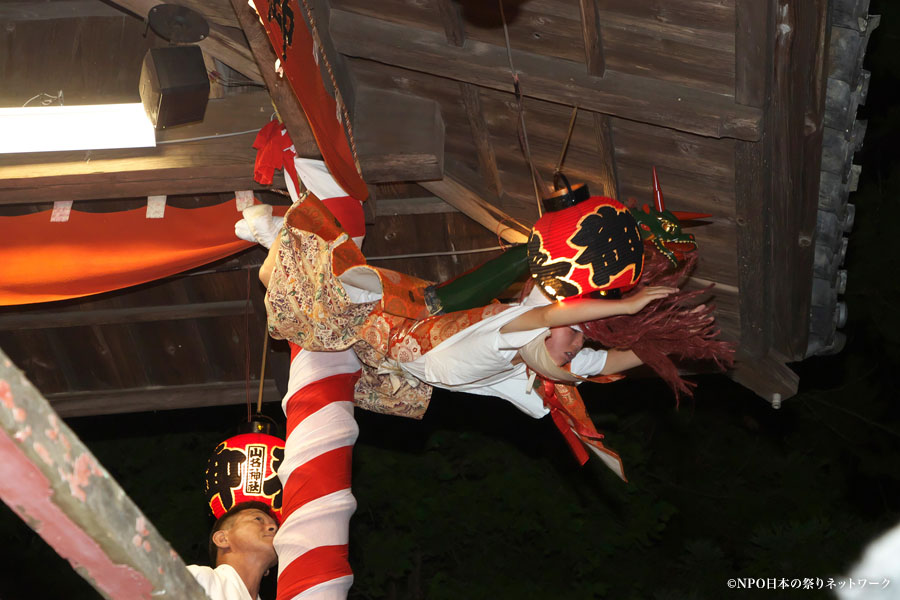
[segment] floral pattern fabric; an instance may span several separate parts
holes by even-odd
[[[309,196],[287,212],[277,260],[272,273],[265,299],[269,334],[276,339],[286,339],[310,351],[337,351],[352,347],[364,364],[363,373],[355,388],[355,400],[358,406],[371,411],[420,419],[429,405],[432,387],[403,374],[398,363],[414,360],[447,338],[484,318],[505,310],[506,306],[498,304],[437,316],[429,316],[424,292],[429,282],[388,270],[369,267],[360,253],[318,199]],[[367,268],[377,274],[383,289],[382,301],[353,304],[337,277],[351,267]]]
[[[269,332],[275,339],[286,339],[310,351],[337,351],[352,347],[363,364],[363,373],[355,385],[354,400],[357,406],[370,411],[419,419],[427,411],[433,387],[405,373],[399,364],[413,361],[461,331],[510,307],[499,303],[442,315],[430,315],[424,294],[429,282],[395,272],[366,265],[364,257],[317,198],[309,196],[288,211],[282,233],[281,246],[265,298]],[[582,442],[600,454],[603,461],[624,479],[618,455],[604,447],[575,386],[545,382],[541,393],[557,426],[569,442],[580,462],[587,460]],[[337,277],[351,267],[371,269],[378,277],[384,290],[381,301],[353,304]],[[590,378],[594,381],[612,381],[622,377],[614,375]]]

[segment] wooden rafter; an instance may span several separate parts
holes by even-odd
[[[524,95],[552,102],[579,106],[585,109],[659,126],[711,137],[727,137],[755,141],[760,137],[762,114],[761,109],[736,104],[731,97],[660,80],[609,71],[601,78],[586,73],[582,65],[514,49],[512,53]],[[350,56],[368,59],[411,70],[504,91],[513,91],[506,48],[469,39],[464,47],[448,46],[444,34],[410,27],[342,10],[331,10],[331,38],[338,51]]]
[[[151,195],[223,192],[261,188],[252,178],[256,152],[252,147],[254,132],[267,123],[273,108],[266,92],[255,92],[209,101],[204,122],[158,132],[160,144],[156,148],[0,155],[0,204],[34,203],[51,201],[138,197]],[[164,143],[174,140],[210,138],[182,143]],[[304,137],[294,138],[298,149],[304,147]],[[214,136],[243,131],[248,133],[226,137]],[[315,145],[309,133],[307,145]]]
[[[41,329],[146,322],[192,319],[239,315],[246,313],[247,305],[246,300],[227,300],[215,302],[153,306],[144,306],[87,310],[49,311],[34,311],[0,314],[0,331],[10,331],[28,329]]]
[[[252,80],[258,82],[262,81],[259,70],[251,52],[244,42],[241,32],[233,28],[217,24],[217,20],[207,15],[206,5],[195,2],[190,7],[205,16],[209,22],[210,31],[209,36],[198,44],[203,50]],[[142,19],[146,19],[150,10],[160,2],[156,0],[110,0],[113,4],[138,16]],[[218,14],[218,11],[210,11],[211,15]]]
[[[73,432],[58,417],[48,403],[0,350],[0,498],[65,559],[104,597],[111,600],[164,597],[191,600],[203,600],[206,596],[180,558]]]
[[[463,22],[459,6],[452,0],[436,0],[436,4],[439,11],[447,40],[451,44],[460,47],[464,45],[466,39],[464,22]]]
[[[459,85],[465,108],[466,115],[471,131],[475,149],[478,156],[479,164],[489,190],[499,198],[503,192],[502,184],[492,143],[490,137],[490,133],[482,111],[479,91],[477,87],[466,83],[460,83]]]
[[[588,74],[601,77],[605,74],[605,66],[600,25],[598,16],[596,0],[579,0],[582,23],[582,32],[585,49],[585,60]]]
[[[459,180],[445,173],[445,177],[441,181],[423,182],[420,185],[496,234],[501,238],[510,243],[523,243],[527,242],[530,230],[529,226],[507,215],[482,198],[476,192]]]
[[[234,405],[246,403],[248,384],[244,381],[227,381],[210,383],[103,390],[68,392],[48,394],[47,399],[59,415],[66,418],[97,415]],[[266,401],[280,400],[280,394],[273,379],[265,379],[263,396]],[[258,390],[259,380],[249,382],[250,395],[254,402]]]
[[[776,354],[755,358],[741,355],[737,356],[734,369],[728,373],[729,377],[741,385],[756,393],[768,401],[776,408],[780,407],[782,401],[793,396],[797,393],[799,382],[799,376],[786,365],[786,359]]]
[[[593,124],[597,139],[599,161],[596,173],[596,179],[600,181],[600,189],[596,191],[600,194],[618,200],[618,181],[615,164],[615,148],[612,136],[612,130],[609,117],[598,113],[593,113]]]

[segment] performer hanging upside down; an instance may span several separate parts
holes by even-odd
[[[576,298],[553,302],[534,290],[522,304],[494,304],[441,315],[430,283],[387,270],[370,267],[318,199],[311,195],[293,206],[285,218],[285,226],[259,273],[268,290],[266,300],[270,334],[312,351],[338,351],[353,347],[364,368],[355,390],[356,405],[374,411],[420,418],[427,408],[432,386],[503,398],[537,419],[549,413],[583,463],[587,458],[583,443],[624,479],[619,456],[604,447],[573,385],[581,380],[612,381],[621,377],[615,374],[643,363],[635,349],[608,342],[609,351],[583,347],[584,331],[604,333],[604,322],[625,319],[642,314],[651,302],[659,305],[644,321],[649,330],[671,334],[671,325],[684,326],[676,339],[709,342],[693,355],[727,360],[728,349],[711,339],[715,334],[708,308],[688,309],[669,303],[662,310],[669,325],[659,328],[661,301],[679,293],[672,284],[640,286],[631,295],[618,299]],[[552,293],[625,292],[637,286],[644,264],[644,253],[637,225],[626,207],[611,199],[594,198],[552,217],[556,226],[569,227],[563,238],[584,249],[569,261],[545,254],[552,241],[540,239],[540,228],[532,237],[532,269],[538,284]],[[630,332],[636,343],[646,346],[648,341]],[[579,269],[588,274],[588,282],[578,276]],[[675,371],[676,384],[687,390]],[[542,382],[535,390],[534,379],[539,376]],[[606,340],[616,339],[606,331]]]
[[[431,385],[502,397],[537,419],[549,413],[582,464],[591,450],[623,479],[619,457],[604,447],[573,384],[577,374],[613,373],[643,361],[659,372],[677,393],[691,391],[667,355],[728,363],[732,349],[716,339],[709,308],[685,309],[699,292],[674,292],[695,259],[692,254],[677,257],[681,269],[670,270],[669,258],[695,245],[690,235],[682,234],[673,215],[664,212],[660,193],[655,214],[638,214],[641,234],[601,238],[587,234],[594,251],[570,256],[579,246],[581,228],[558,220],[575,212],[543,217],[536,226],[529,247],[534,282],[553,296],[576,296],[593,288],[607,293],[635,285],[640,277],[658,290],[638,289],[618,302],[604,305],[611,315],[576,328],[548,326],[597,315],[581,315],[556,321],[559,308],[530,313],[552,302],[537,289],[519,305],[485,304],[516,278],[486,278],[482,270],[436,290],[421,280],[367,266],[357,247],[348,242],[334,215],[351,235],[363,236],[362,207],[334,182],[323,163],[294,157],[282,128],[274,123],[267,130],[274,149],[264,157],[286,157],[285,163],[263,161],[270,179],[273,169],[284,166],[286,183],[295,201],[283,230],[272,224],[270,207],[253,207],[235,230],[241,238],[267,245],[278,240],[259,276],[267,286],[267,311],[272,335],[293,341],[289,390],[283,401],[287,424],[285,459],[277,472],[284,486],[284,519],[273,544],[279,557],[278,600],[339,600],[345,598],[353,580],[348,558],[349,520],[357,505],[350,489],[351,453],[358,430],[353,417],[353,404],[370,410],[420,418],[429,404]],[[578,219],[596,234],[612,224],[630,222],[619,203],[600,201],[593,212]],[[313,195],[304,200],[297,195],[298,173],[311,192],[327,202],[327,211]],[[581,348],[585,334],[611,351]],[[639,240],[645,230],[656,250],[645,253]],[[541,384],[533,390],[527,374],[540,374]],[[525,254],[521,246],[493,262]],[[554,246],[554,232],[562,231],[561,251]],[[592,281],[596,272],[610,276],[603,284]],[[600,380],[611,381],[619,376],[601,374]],[[589,303],[565,303],[566,310]],[[483,294],[469,293],[481,285]]]

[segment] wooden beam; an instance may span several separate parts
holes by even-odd
[[[377,208],[374,215],[381,217],[388,216],[422,214],[441,214],[455,212],[459,212],[457,209],[438,197],[424,197],[422,198],[386,199],[378,199]]]
[[[83,391],[48,394],[47,399],[59,415],[64,418],[112,414],[116,414],[242,404],[247,402],[247,383],[243,381],[220,382],[140,388]],[[279,401],[281,396],[273,379],[265,379],[263,395],[265,401]],[[259,380],[251,380],[249,386],[251,398],[255,401],[259,385]]]
[[[599,77],[603,76],[605,72],[605,63],[603,52],[602,39],[596,0],[579,0],[581,15],[582,31],[584,43],[585,59],[588,74]]]
[[[178,0],[177,4],[190,8],[195,11],[204,15],[209,23],[223,26],[234,29],[240,29],[239,23],[229,2],[222,0]]]
[[[299,156],[309,158],[322,158],[302,107],[293,92],[287,79],[278,76],[274,69],[275,62],[277,58],[257,14],[244,0],[230,0],[256,62],[263,67],[260,71],[273,103],[277,109],[279,117],[284,124],[294,144]]]
[[[465,43],[466,38],[464,23],[461,16],[460,7],[452,0],[436,0],[437,7],[440,14],[441,21],[444,27],[447,42],[455,46],[462,47]]]
[[[771,259],[772,232],[770,225],[772,217],[773,179],[767,158],[775,132],[765,126],[763,137],[759,142],[736,141],[734,157],[735,187],[735,217],[737,236],[740,328],[740,348],[748,360],[761,360],[769,352],[772,340],[772,306],[771,279],[773,275]],[[737,0],[735,7],[736,20],[735,35],[735,97],[737,102],[758,107],[765,107],[771,93],[773,78],[773,39],[776,34],[771,1]]]
[[[770,283],[772,274],[770,262],[770,219],[771,179],[768,174],[763,143],[738,141],[735,145],[735,220],[737,227],[737,241],[740,324],[740,347],[748,358],[757,359],[767,354],[771,343],[771,327],[772,301]]]
[[[77,200],[220,192],[262,188],[253,179],[253,169],[256,153],[252,146],[255,132],[270,120],[271,104],[266,92],[255,92],[209,101],[205,119],[202,123],[183,126],[158,132],[159,144],[156,148],[15,154],[0,155],[0,204],[30,203],[63,200]],[[241,135],[172,143],[176,140],[201,138],[244,131]],[[303,137],[294,142],[303,147]]]
[[[764,107],[770,86],[771,44],[773,29],[771,14],[771,2],[767,0],[736,0],[735,9],[735,101],[740,104],[757,107]]]
[[[209,36],[197,44],[205,51],[253,81],[259,82],[263,79],[251,52],[243,41],[240,31],[217,24],[215,19],[207,17],[210,27]],[[146,20],[150,10],[160,2],[156,0],[110,0],[111,3],[136,15],[143,20]],[[195,3],[190,7],[206,16],[206,11],[203,5]]]
[[[489,190],[498,197],[502,196],[503,190],[496,159],[487,124],[483,114],[478,87],[461,82],[459,85],[465,108],[466,115],[470,128],[481,171]]]
[[[210,35],[198,44],[203,50],[254,82],[263,82],[259,68],[252,54],[246,45],[241,30],[210,23]]]
[[[93,153],[86,158],[83,153],[61,153],[52,157],[44,154],[34,155],[31,161],[22,160],[22,154],[14,163],[0,159],[0,205],[44,202],[62,200],[85,200],[220,192],[264,188],[253,180],[253,163],[256,152],[233,140],[221,141],[211,140],[180,145],[165,146],[143,151],[114,151]],[[28,177],[28,172],[34,172],[36,176]]]
[[[736,360],[734,369],[729,372],[728,376],[736,382],[752,391],[772,404],[773,408],[780,408],[782,402],[796,394],[799,386],[799,376],[787,366],[784,357],[775,354],[756,358],[739,356]]]
[[[499,236],[506,241],[512,243],[526,243],[530,232],[530,226],[524,224],[507,215],[480,197],[477,193],[460,181],[450,175],[446,174],[442,180],[429,182],[421,182],[420,185]]]
[[[353,111],[354,130],[358,157],[363,177],[367,183],[432,180],[442,177],[444,156],[444,124],[439,104],[434,100],[394,91],[362,86],[356,91],[356,104]]]
[[[595,178],[600,181],[600,189],[594,193],[615,199],[619,198],[615,154],[615,147],[609,116],[598,113],[592,113],[594,129],[596,134],[599,160]]]
[[[79,439],[57,416],[49,404],[0,350],[0,498],[105,598],[115,600],[160,597],[202,600],[207,597],[177,554]]]
[[[34,311],[0,312],[0,331],[7,331],[89,326],[113,324],[166,321],[240,315],[247,311],[247,302],[243,300],[226,301],[188,304],[102,309],[83,311],[78,310],[60,311]]]
[[[37,21],[72,18],[111,17],[123,17],[122,12],[98,0],[65,0],[52,2],[6,2],[0,3],[0,21]]]
[[[712,137],[728,137],[754,141],[759,138],[762,113],[758,108],[736,104],[732,97],[645,77],[607,71],[602,79],[588,74],[580,64],[513,49],[513,57],[524,95],[556,103],[578,106],[585,109],[664,127]],[[463,48],[447,45],[443,33],[414,28],[341,10],[331,10],[331,36],[338,51],[350,56],[368,59],[407,69],[508,92],[513,90],[506,48],[469,39]]]
[[[772,347],[789,361],[804,359],[808,344],[815,234],[822,147],[826,77],[824,71],[826,59],[828,0],[809,0],[805,2],[776,0],[775,33],[771,115],[766,134],[770,139],[768,162],[773,183],[771,198],[771,244],[770,249],[772,309]]]

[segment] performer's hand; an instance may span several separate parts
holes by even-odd
[[[678,291],[678,288],[665,286],[646,286],[641,288],[633,295],[622,301],[626,303],[628,314],[635,314],[639,312],[651,302],[664,298]]]

